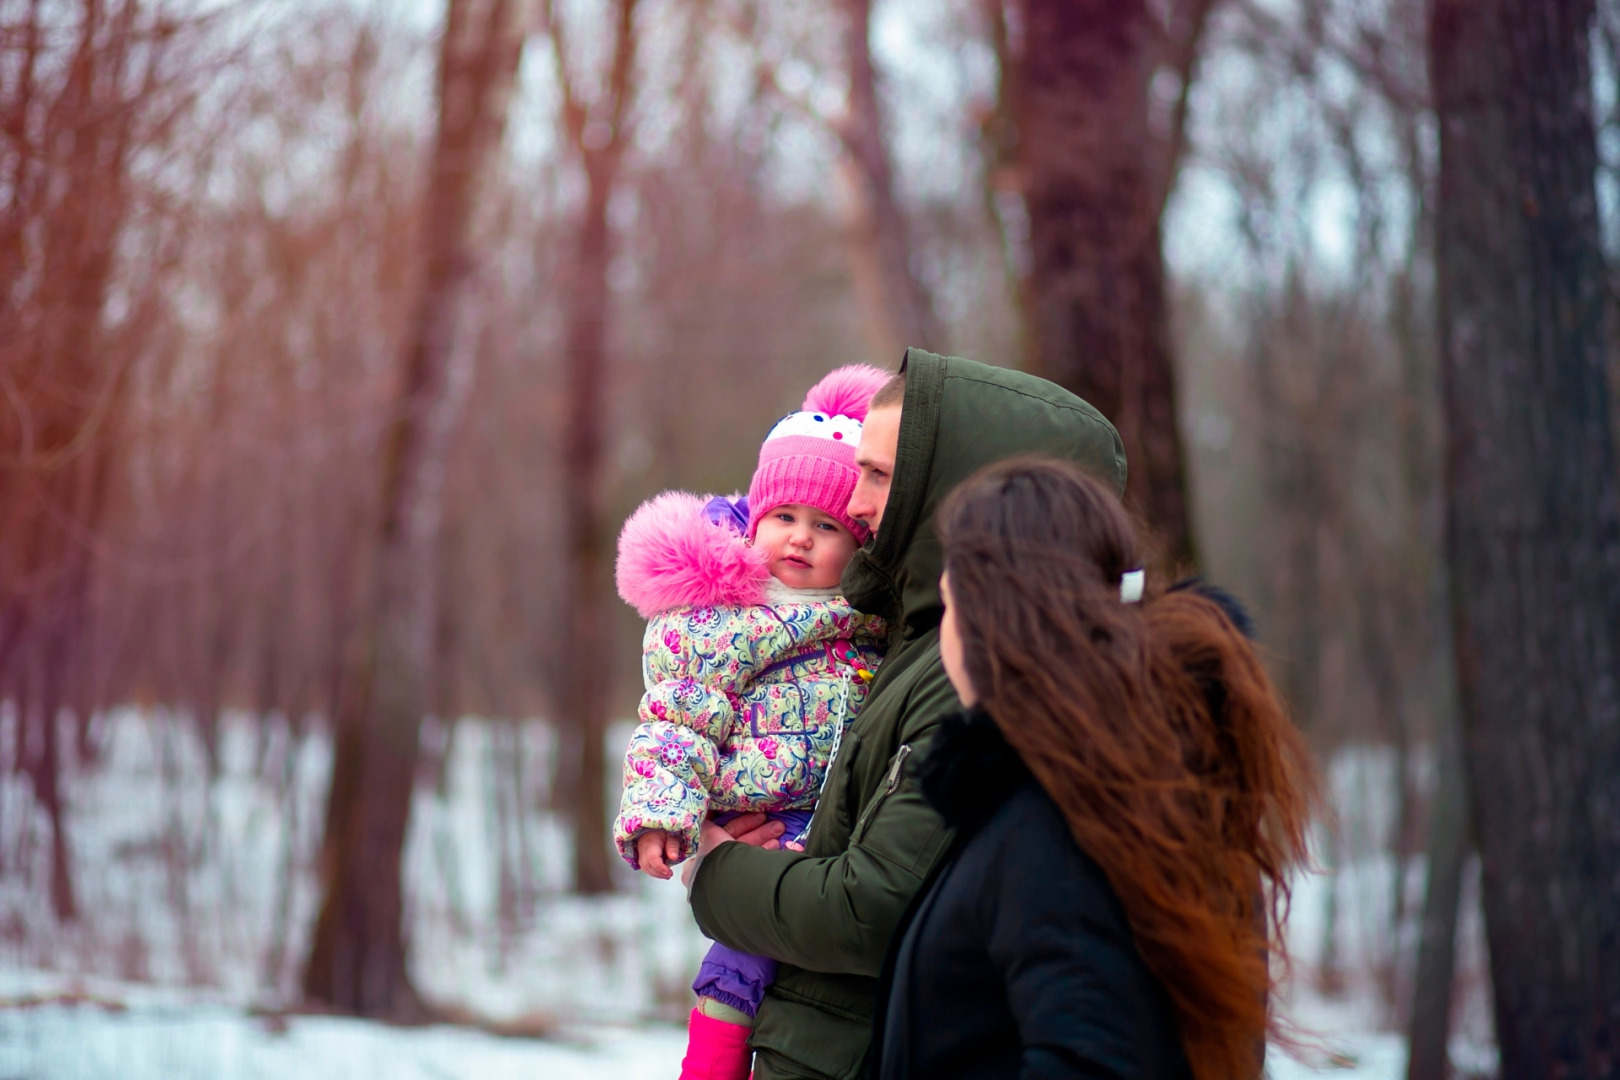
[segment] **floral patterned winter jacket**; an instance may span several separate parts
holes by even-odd
[[[727,525],[714,523],[704,515],[704,499],[674,491],[652,499],[632,515],[620,537],[617,576],[620,595],[649,620],[643,643],[644,695],[625,759],[623,795],[613,841],[626,861],[636,868],[635,838],[643,831],[662,828],[680,841],[680,861],[696,852],[701,823],[710,811],[805,809],[813,806],[842,730],[856,715],[881,654],[884,627],[880,619],[859,614],[840,596],[789,591],[769,577],[762,559]]]

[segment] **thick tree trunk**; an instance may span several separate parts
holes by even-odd
[[[1613,348],[1595,185],[1596,155],[1588,48],[1593,12],[1591,0],[1434,0],[1430,44],[1441,148],[1437,243],[1442,369],[1448,431],[1447,542],[1464,749],[1482,877],[1503,1076],[1528,1078],[1612,1076],[1620,1065],[1620,598],[1620,503],[1606,366]]]
[[[1023,0],[1025,41],[1021,67],[1019,153],[1030,230],[1033,369],[1084,397],[1113,421],[1123,437],[1130,474],[1126,500],[1154,527],[1161,550],[1157,561],[1169,568],[1193,562],[1194,554],[1168,335],[1166,286],[1159,231],[1164,167],[1148,117],[1148,90],[1160,37],[1146,0]]]
[[[337,716],[338,737],[322,858],[325,893],[303,979],[306,996],[337,1010],[412,1022],[426,1016],[408,973],[403,908],[402,858],[412,799],[423,714],[431,707],[435,632],[438,614],[437,566],[446,461],[470,385],[475,357],[467,301],[472,279],[471,237],[480,176],[500,150],[510,94],[522,46],[514,0],[449,0],[440,62],[438,128],[427,207],[426,266],[394,418],[386,439],[371,602]]]
[[[930,294],[915,267],[908,225],[896,197],[893,171],[870,44],[871,0],[840,0],[843,43],[849,86],[846,111],[836,126],[844,151],[839,167],[850,203],[846,231],[846,242],[868,341],[877,363],[894,365],[910,345],[943,352],[943,334]]]

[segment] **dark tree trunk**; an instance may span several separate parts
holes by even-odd
[[[43,754],[36,780],[36,798],[46,810],[51,826],[51,854],[50,893],[54,914],[61,923],[77,919],[78,907],[74,888],[68,823],[62,788],[61,722],[63,696],[69,675],[68,656],[70,631],[77,628],[71,624],[55,626],[44,650],[38,723],[42,737]]]
[[[1148,90],[1163,32],[1144,0],[1023,0],[1025,43],[1020,67],[1018,147],[1030,232],[1033,369],[1087,399],[1113,421],[1123,438],[1129,469],[1128,499],[1157,533],[1160,566],[1172,568],[1193,562],[1194,554],[1168,335],[1166,285],[1160,239],[1164,160],[1149,121]]]
[[[1504,1077],[1611,1077],[1620,1066],[1620,662],[1620,507],[1607,371],[1613,340],[1595,189],[1596,154],[1588,47],[1593,15],[1591,0],[1434,0],[1429,41],[1441,147],[1437,244],[1442,369],[1448,432],[1447,543],[1463,738],[1481,876]]]
[[[438,127],[427,206],[426,265],[394,416],[386,437],[372,593],[337,714],[338,736],[321,862],[325,892],[302,983],[307,997],[341,1011],[408,1022],[427,1015],[408,974],[403,908],[402,857],[414,788],[422,718],[433,702],[438,552],[446,461],[472,378],[475,354],[467,301],[473,277],[471,239],[480,178],[499,151],[522,42],[514,0],[449,0],[440,62]]]
[[[1438,776],[1430,816],[1427,855],[1428,868],[1409,1029],[1408,1080],[1444,1080],[1449,1071],[1448,1046],[1455,964],[1455,941],[1463,871],[1469,849],[1468,807],[1464,763],[1454,716],[1440,718]]]
[[[894,175],[870,44],[871,0],[840,0],[843,44],[849,87],[846,111],[835,126],[845,151],[839,165],[847,182],[850,207],[846,241],[868,340],[878,363],[896,364],[907,347],[915,346],[943,352],[943,334],[930,295],[915,266],[908,224],[896,197]]]
[[[1021,83],[1020,56],[1015,47],[1007,0],[981,0],[988,39],[995,57],[997,75],[993,100],[979,121],[978,141],[983,173],[981,192],[985,216],[997,230],[1006,294],[1017,314],[1017,356],[1028,359],[1034,355],[1031,339],[1032,313],[1026,266],[1028,238],[1023,235],[1022,202],[1008,199],[1017,192],[1019,90]]]

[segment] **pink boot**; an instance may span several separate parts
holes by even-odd
[[[695,1008],[689,1018],[688,1051],[682,1063],[680,1080],[747,1080],[750,1074],[751,1052],[746,1043],[751,1030],[743,1025],[730,1023],[705,1015]]]

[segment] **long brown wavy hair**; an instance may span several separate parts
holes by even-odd
[[[954,491],[938,512],[951,600],[969,676],[980,703],[1062,811],[1076,843],[1101,866],[1126,910],[1139,952],[1173,1000],[1188,1060],[1198,1080],[1252,1080],[1261,1073],[1265,1036],[1278,1033],[1268,1015],[1272,953],[1280,951],[1290,869],[1306,860],[1306,830],[1317,796],[1310,756],[1250,644],[1220,604],[1193,590],[1170,591],[1133,605],[1120,602],[1120,576],[1138,566],[1136,538],[1127,514],[1112,493],[1067,462],[1024,457],[987,467]]]

